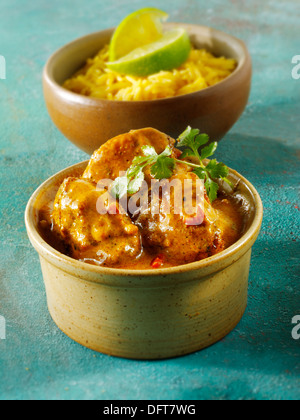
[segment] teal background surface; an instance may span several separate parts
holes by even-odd
[[[0,80],[0,299],[0,315],[6,319],[6,340],[0,340],[0,399],[57,399],[66,400],[85,399],[92,400],[127,399],[216,400],[249,399],[257,400],[280,399],[299,400],[299,354],[300,341],[292,338],[292,317],[300,315],[299,264],[299,240],[300,80],[292,78],[292,58],[300,53],[300,0],[210,0],[164,0],[163,7],[170,15],[170,21],[205,24],[243,38],[252,54],[254,71],[252,91],[247,109],[240,120],[220,144],[216,157],[242,173],[255,185],[263,200],[265,213],[261,234],[254,247],[250,275],[248,308],[242,320],[234,331],[214,346],[186,357],[154,362],[125,360],[100,354],[82,347],[65,336],[56,326],[49,315],[38,257],[28,241],[23,219],[26,204],[34,190],[51,175],[68,166],[89,158],[65,139],[52,124],[45,108],[41,84],[42,69],[47,59],[57,48],[82,35],[117,25],[124,16],[139,8],[147,6],[162,7],[162,1],[114,0],[59,0],[45,1],[0,0],[0,54],[6,58],[6,80]]]

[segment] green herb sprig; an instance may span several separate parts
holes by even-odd
[[[207,194],[211,202],[212,202],[216,199],[219,188],[219,184],[213,180],[220,179],[229,184],[232,189],[233,185],[228,178],[229,172],[229,168],[222,163],[218,163],[216,159],[211,160],[207,165],[204,164],[204,160],[212,156],[218,148],[218,142],[213,142],[206,146],[205,146],[209,141],[209,136],[206,134],[200,134],[200,130],[189,127],[179,136],[177,147],[181,148],[185,148],[181,156],[181,159],[188,157],[196,158],[199,164],[195,164],[184,161],[187,165],[193,167],[193,171],[198,177],[204,181]],[[183,161],[180,160],[181,164]]]
[[[116,198],[120,198],[127,194],[128,196],[136,193],[140,190],[145,179],[144,168],[151,165],[151,174],[157,179],[167,179],[172,176],[175,165],[175,160],[170,157],[172,154],[172,149],[168,146],[159,156],[153,146],[144,146],[142,149],[144,156],[135,157],[130,167],[127,171],[124,176],[117,178],[113,183],[110,191]]]
[[[209,138],[207,134],[200,134],[200,130],[189,127],[179,136],[176,147],[184,149],[180,159],[172,158],[172,151],[169,146],[159,156],[153,146],[144,146],[142,149],[144,156],[135,157],[130,167],[127,171],[124,176],[117,178],[112,185],[111,192],[115,197],[120,198],[127,194],[131,195],[136,193],[140,190],[145,179],[144,168],[151,165],[151,174],[157,179],[168,179],[172,177],[176,163],[185,164],[191,167],[197,176],[204,181],[207,194],[211,202],[215,201],[219,188],[219,184],[214,180],[221,179],[233,187],[232,182],[228,179],[229,169],[222,163],[218,163],[216,159],[212,160],[205,166],[204,160],[212,156],[215,152],[218,146],[217,141],[209,144]],[[197,164],[182,159],[187,158],[196,158]]]

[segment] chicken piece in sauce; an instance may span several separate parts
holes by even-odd
[[[105,179],[114,180],[119,177],[121,172],[126,172],[131,165],[133,160],[137,156],[143,156],[142,146],[153,146],[159,155],[169,146],[172,150],[175,157],[177,152],[174,148],[175,140],[174,140],[165,134],[152,128],[146,128],[139,130],[134,130],[128,133],[115,137],[100,147],[93,155],[82,177],[96,183]],[[151,180],[150,169],[146,168],[145,172],[146,180]]]
[[[202,186],[202,198],[200,189],[201,187],[200,180],[193,172],[183,171],[181,165],[175,168],[175,175],[167,181],[171,182],[168,187],[162,190],[157,203],[157,208],[154,212],[153,203],[153,197],[159,195],[153,194],[148,208],[139,214],[135,222],[140,228],[142,235],[143,246],[156,252],[170,263],[177,265],[185,264],[197,261],[208,257],[223,250],[222,232],[219,227],[219,221],[218,214],[211,205]],[[169,187],[173,184],[178,186],[174,188]]]
[[[69,177],[65,180],[58,191],[54,204],[54,208],[52,216],[53,226],[53,231],[61,238],[67,246],[69,255],[76,259],[88,262],[97,263],[105,266],[116,267],[124,264],[128,258],[136,258],[141,252],[141,243],[139,230],[126,214],[121,214],[117,203],[109,204],[114,200],[110,200],[103,194],[108,194],[104,191],[97,191],[95,184],[87,180]]]

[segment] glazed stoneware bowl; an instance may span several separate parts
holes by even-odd
[[[112,101],[86,97],[69,91],[62,87],[63,82],[70,77],[83,66],[87,58],[92,57],[105,45],[109,43],[114,29],[110,29],[88,35],[74,41],[54,53],[45,66],[43,74],[43,84],[45,101],[50,116],[57,127],[68,139],[85,152],[91,154],[109,139],[133,129],[139,129],[145,127],[154,127],[176,138],[189,125],[208,134],[213,141],[218,141],[227,133],[240,117],[248,102],[251,84],[252,68],[250,55],[244,43],[240,40],[223,32],[203,26],[180,24],[166,24],[167,29],[178,26],[186,28],[194,45],[200,48],[205,48],[218,56],[223,56],[236,59],[238,63],[237,69],[225,80],[216,85],[197,92],[176,97],[150,101]]]
[[[239,174],[231,170],[230,177],[233,182],[239,181],[237,194],[242,194],[246,199],[248,208],[245,232],[239,241],[221,253],[205,260],[180,267],[139,271],[104,268],[77,261],[62,254],[50,246],[42,237],[39,230],[39,210],[52,202],[61,183],[68,176],[81,176],[87,164],[83,162],[67,169],[53,176],[37,189],[29,201],[26,210],[25,219],[28,235],[33,246],[39,254],[46,291],[49,311],[56,324],[64,333],[77,342],[96,351],[115,356],[134,359],[159,359],[179,356],[194,352],[209,346],[223,338],[238,324],[244,313],[247,303],[248,280],[252,246],[258,237],[263,217],[263,209],[260,197],[254,187]]]

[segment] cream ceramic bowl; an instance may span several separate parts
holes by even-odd
[[[58,173],[41,185],[31,198],[27,206],[25,217],[27,231],[31,242],[39,255],[45,284],[49,311],[54,321],[63,332],[77,342],[91,349],[111,355],[136,359],[158,359],[178,356],[197,351],[211,345],[226,336],[238,323],[242,317],[246,308],[251,249],[258,236],[262,222],[263,212],[262,202],[255,188],[245,179],[232,170],[230,176],[235,183],[239,179],[239,192],[245,196],[249,205],[246,231],[240,240],[222,253],[202,261],[174,268],[142,271],[122,270],[97,267],[72,259],[58,252],[45,242],[39,232],[39,211],[42,206],[52,201],[63,179],[69,176],[80,176],[88,163],[83,162]]]
[[[114,29],[110,29],[88,35],[78,39],[65,46],[52,55],[44,68],[43,77],[44,97],[49,114],[57,127],[68,139],[85,152],[91,154],[108,140],[120,134],[146,127],[153,127],[176,138],[186,129],[187,125],[197,128],[209,135],[212,141],[218,141],[227,133],[240,117],[247,104],[250,92],[252,71],[251,58],[245,45],[241,40],[220,31],[203,26],[180,24],[167,24],[165,28],[172,28],[178,26],[186,28],[193,43],[198,47],[207,49],[216,55],[236,59],[238,63],[237,69],[228,78],[216,85],[197,92],[182,96],[150,101],[127,102],[104,100],[86,97],[69,91],[60,86],[70,77],[83,66],[87,58],[93,57],[103,46],[109,43]]]

